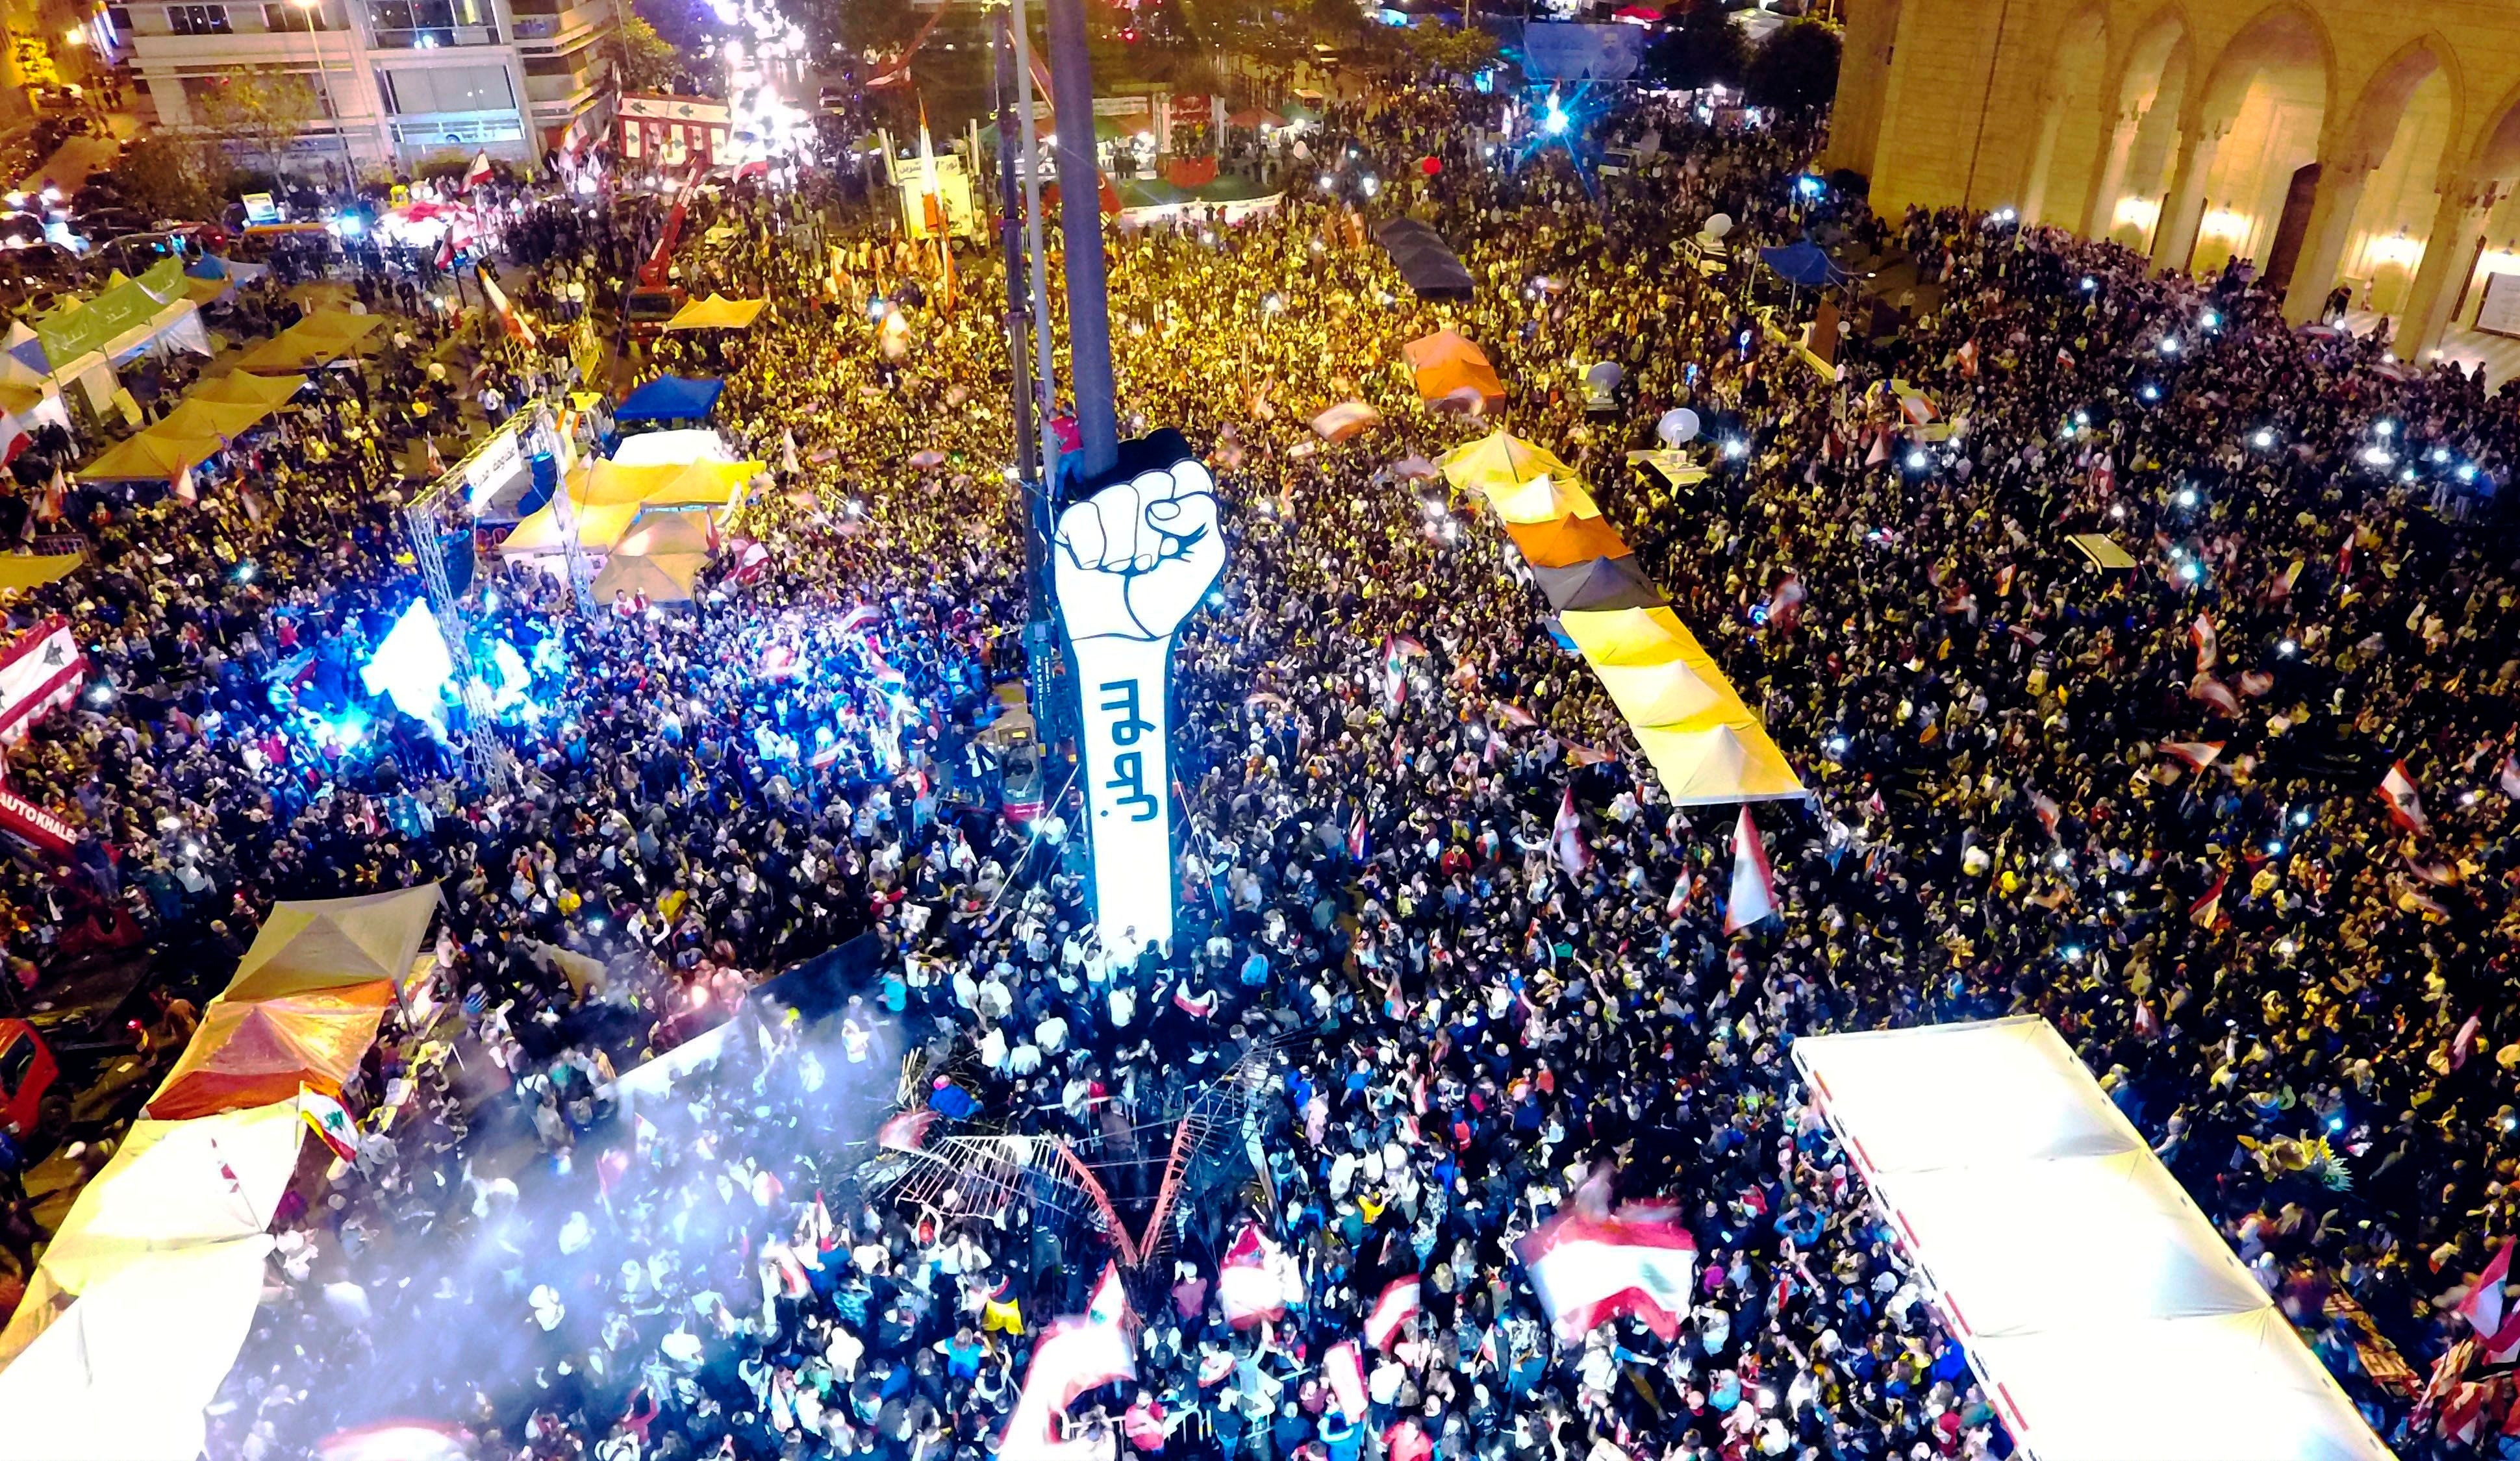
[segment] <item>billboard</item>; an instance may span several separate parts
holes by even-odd
[[[927,194],[923,180],[923,164],[914,159],[895,163],[905,229],[909,238],[924,242],[942,230],[967,241],[981,240],[983,221],[975,210],[971,185],[962,155],[948,152],[934,156],[936,188],[933,198]]]
[[[1523,26],[1523,71],[1532,80],[1625,80],[1634,76],[1641,66],[1645,33],[1641,27],[1618,23],[1596,24],[1534,22]]]
[[[1176,631],[1208,594],[1224,567],[1225,550],[1212,479],[1177,432],[1167,430],[1123,446],[1123,467],[1103,485],[1061,510],[1054,537],[1054,574],[1061,625],[1070,641],[1081,708],[1080,736],[1093,864],[1095,914],[1102,947],[1113,958],[1126,959],[1173,935],[1175,880],[1171,846],[1170,679]]]

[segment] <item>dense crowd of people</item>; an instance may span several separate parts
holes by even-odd
[[[355,1105],[386,1105],[346,1175],[289,1205],[269,1301],[212,1416],[211,1455],[262,1461],[394,1417],[440,1427],[474,1457],[995,1455],[1035,1337],[1125,1251],[1139,1378],[1081,1402],[1068,1433],[1106,1452],[1273,1458],[1976,1458],[2009,1453],[1997,1414],[1791,1071],[1799,1035],[2025,1011],[2052,1019],[2402,1456],[2497,1453],[2442,1435],[2414,1393],[2460,1330],[2442,1305],[2514,1227],[2512,931],[2514,567],[2495,533],[2520,412],[2455,370],[2406,371],[2350,333],[2293,331],[2245,271],[2160,280],[2125,249],[1957,212],[1885,221],[1794,182],[1814,139],[1641,104],[1583,127],[1639,155],[1621,176],[1507,133],[1486,100],[1402,89],[1331,109],[1267,214],[1113,232],[1109,277],[1122,434],[1178,425],[1215,466],[1232,553],[1215,604],[1183,627],[1175,687],[1179,935],[1131,962],[1098,952],[1078,788],[1054,757],[1039,817],[1008,816],[999,685],[1022,680],[1025,602],[1000,278],[974,253],[950,285],[855,197],[740,188],[704,205],[686,285],[773,302],[742,337],[653,345],[641,369],[725,376],[716,426],[773,476],[693,606],[575,616],[558,580],[485,558],[470,592],[474,623],[532,667],[528,702],[492,729],[512,763],[485,785],[428,728],[364,691],[355,669],[416,591],[391,495],[403,443],[571,382],[566,346],[410,313],[375,372],[334,373],[264,453],[187,505],[73,497],[97,562],[16,611],[69,614],[109,688],[16,750],[17,782],[92,831],[74,869],[10,885],[21,983],[124,919],[238,956],[272,901],[442,882],[435,1009],[386,1030]],[[1782,901],[1777,919],[1727,935],[1730,809],[1672,808],[1591,672],[1562,650],[1496,522],[1415,466],[1490,426],[1420,409],[1398,347],[1440,327],[1478,341],[1510,388],[1501,423],[1567,459],[1815,790],[1758,811]],[[1552,1336],[1512,1247],[1604,1163],[1623,1196],[1675,1199],[1699,1247],[1695,1306],[1671,1343],[1629,1323]],[[1703,275],[1688,241],[1715,211],[1736,219],[1733,256],[1801,236],[1910,254],[1943,307],[1845,337],[1831,381],[1754,307],[1749,267]],[[660,225],[647,204],[544,207],[508,242],[529,314],[609,304]],[[1478,281],[1466,302],[1417,300],[1363,224],[1403,210],[1435,225]],[[1392,1279],[1419,1275],[1425,1309],[1366,1362],[1370,1415],[1345,1414],[1321,1367]],[[1294,1259],[1284,1315],[1238,1330],[1216,1300],[1219,1262],[1247,1221]],[[868,934],[878,953],[856,991],[812,1018],[748,991]],[[1705,422],[1689,486],[1628,464],[1676,407]],[[716,1057],[661,1093],[622,1075],[711,1031]],[[1383,422],[1326,444],[1305,421],[1356,398]],[[2074,533],[2110,536],[2138,566],[2088,565]],[[1607,411],[1583,386],[1603,359],[1625,375]],[[1584,853],[1552,833],[1570,786]],[[2402,764],[2421,808],[2375,794]]]

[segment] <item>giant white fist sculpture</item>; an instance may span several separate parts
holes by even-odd
[[[1054,541],[1054,574],[1061,620],[1073,646],[1082,709],[1082,744],[1095,876],[1097,920],[1103,948],[1115,957],[1132,957],[1148,944],[1169,941],[1173,930],[1168,690],[1174,633],[1217,581],[1226,555],[1213,481],[1204,466],[1186,456],[1115,481],[1061,510]]]

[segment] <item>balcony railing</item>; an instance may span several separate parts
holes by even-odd
[[[373,48],[382,50],[392,49],[423,50],[446,48],[493,46],[501,44],[498,28],[490,25],[459,25],[395,29],[380,28],[374,31]]]

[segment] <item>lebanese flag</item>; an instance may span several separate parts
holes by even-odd
[[[465,175],[464,186],[467,192],[486,185],[493,180],[492,164],[484,150],[477,152]]]
[[[2160,753],[2175,759],[2192,771],[2201,772],[2216,762],[2223,752],[2226,742],[2218,741],[2162,741],[2157,748]]]
[[[1125,1288],[1117,1271],[1115,1262],[1106,1260],[1106,1265],[1089,1300],[1087,1318],[1090,1322],[1103,1324],[1125,1324],[1132,1316]]]
[[[1674,886],[1666,905],[1666,917],[1676,919],[1682,915],[1694,893],[1695,878],[1693,874],[1685,867],[1675,880]]]
[[[2193,679],[2189,687],[2189,697],[2205,704],[2227,718],[2236,719],[2242,713],[2239,698],[2230,687],[2208,673],[2200,671]]]
[[[2091,473],[2091,482],[2097,493],[2104,498],[2113,495],[2115,477],[2113,458],[2104,452],[2093,465]],[[2071,364],[2071,357],[2063,357],[2066,364]]]
[[[1177,1009],[1193,1018],[1204,1020],[1213,1018],[1218,1005],[1219,996],[1213,990],[1195,998],[1189,992],[1185,984],[1175,987],[1172,996],[1172,1002]]]
[[[1552,826],[1551,844],[1557,861],[1568,873],[1579,876],[1590,870],[1594,863],[1594,855],[1583,835],[1580,817],[1573,802],[1571,783],[1562,791],[1561,806]]]
[[[2452,1072],[2459,1070],[2472,1055],[2481,1021],[2481,1010],[2471,1014],[2455,1033],[2448,1053],[2448,1065]],[[2508,1265],[2508,1243],[2500,1261],[2507,1275]],[[2495,1281],[2498,1292],[2501,1281],[2498,1277]],[[2479,1326],[2483,1330],[2491,1326]]]
[[[1057,1320],[1044,1332],[1033,1352],[1020,1394],[1010,1419],[998,1454],[1022,1461],[1056,1461],[1108,1454],[1107,1439],[1099,1446],[1081,1438],[1071,1441],[1058,1440],[1053,1434],[1067,1410],[1080,1396],[1102,1386],[1137,1378],[1134,1348],[1125,1324],[1073,1317]]]
[[[2418,788],[2401,760],[2393,763],[2377,791],[2389,808],[2392,819],[2403,828],[2420,833],[2428,831],[2428,821],[2421,806]]]
[[[762,650],[757,661],[757,673],[761,679],[775,680],[788,678],[798,672],[798,656],[794,646],[783,643],[772,643]]]
[[[355,1125],[344,1107],[335,1097],[301,1084],[297,1100],[297,1111],[322,1142],[341,1161],[354,1161],[358,1154]]]
[[[1735,933],[1775,915],[1778,911],[1772,870],[1759,834],[1745,804],[1740,811],[1732,838],[1735,861],[1727,908],[1726,933]]]
[[[2520,753],[2507,754],[2498,774],[2498,785],[2507,797],[2516,802],[2520,802]]]
[[[1696,1242],[1668,1206],[1642,1211],[1632,1206],[1598,1218],[1570,1207],[1519,1241],[1515,1248],[1535,1292],[1562,1339],[1574,1342],[1600,1325],[1621,1317],[1636,1317],[1666,1343],[1675,1337],[1688,1309],[1696,1258]]]
[[[2215,629],[2209,615],[2200,613],[2189,628],[2189,639],[2196,651],[2196,669],[2201,672],[2213,668],[2218,660],[2218,642]]]
[[[1419,1276],[1412,1275],[1395,1280],[1385,1287],[1364,1322],[1363,1332],[1368,1342],[1378,1351],[1387,1351],[1393,1337],[1406,1321],[1422,1310]]]
[[[66,618],[53,615],[24,632],[0,654],[0,745],[13,745],[22,738],[35,721],[56,708],[72,703],[90,668]]]
[[[452,270],[457,256],[450,232],[442,237],[439,248],[434,258],[434,266],[441,271]]]
[[[492,270],[485,265],[476,270],[486,299],[500,318],[503,326],[511,337],[529,347],[536,345],[539,339],[529,320],[516,308],[499,285]]]
[[[1283,1256],[1276,1244],[1265,1237],[1254,1223],[1246,1222],[1221,1263],[1216,1288],[1222,1311],[1230,1324],[1238,1330],[1282,1317],[1284,1310]]]
[[[1355,811],[1346,833],[1346,846],[1352,860],[1361,863],[1367,859],[1370,843],[1370,835],[1364,812],[1361,806]]]
[[[2031,798],[2032,806],[2035,814],[2051,839],[2056,838],[2062,811],[2054,800],[2043,792],[2033,791]]]
[[[1364,1422],[1369,1415],[1368,1398],[1362,1368],[1361,1354],[1354,1340],[1347,1340],[1333,1346],[1325,1351],[1323,1361],[1325,1381],[1338,1409],[1350,1422]]]
[[[2220,905],[2228,877],[2228,867],[2218,868],[2214,880],[2204,895],[2192,903],[2189,911],[2190,921],[2198,927],[2209,930],[2219,927],[2225,921]]]
[[[933,1108],[922,1107],[899,1113],[887,1120],[879,1127],[876,1140],[879,1149],[913,1151],[922,1150],[926,1132],[941,1114]]]

